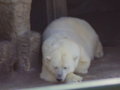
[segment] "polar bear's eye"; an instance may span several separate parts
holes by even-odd
[[[58,69],[58,67],[56,66],[53,68]]]
[[[67,69],[67,67],[62,67],[65,69]]]
[[[78,57],[77,56],[72,59],[77,60]]]

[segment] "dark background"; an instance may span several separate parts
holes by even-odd
[[[95,29],[98,34],[99,34],[100,38],[105,46],[112,46],[119,45],[120,43],[120,0],[67,0],[68,17],[69,16],[78,17],[84,19],[90,23]],[[33,0],[31,14],[31,29],[39,32],[43,32],[43,31],[47,24],[46,15],[46,4],[45,0]]]
[[[111,46],[120,45],[120,0],[73,0],[75,1],[71,0],[68,0],[68,15],[70,16],[82,18],[86,20],[94,27],[96,31],[99,35],[102,41],[105,46]]]

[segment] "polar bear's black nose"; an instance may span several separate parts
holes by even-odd
[[[61,82],[63,80],[61,79],[57,79],[57,81]]]
[[[60,82],[63,81],[62,76],[62,74],[58,74],[56,78],[56,80]]]

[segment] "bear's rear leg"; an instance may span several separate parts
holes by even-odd
[[[104,55],[103,50],[103,48],[101,42],[98,40],[97,42],[95,54],[95,57],[98,58],[102,57]]]

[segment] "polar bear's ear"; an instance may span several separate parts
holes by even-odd
[[[74,60],[75,61],[79,58],[76,56],[73,58]]]
[[[51,57],[49,56],[47,56],[46,59],[48,62],[51,61]]]

